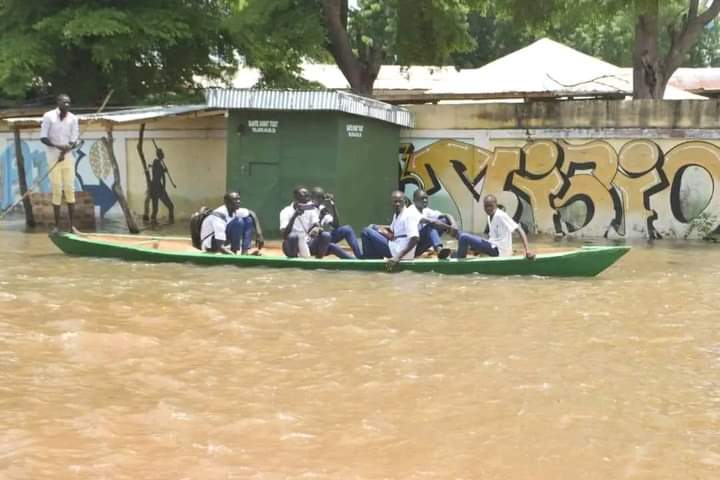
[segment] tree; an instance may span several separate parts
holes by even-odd
[[[220,77],[236,68],[233,45],[223,23],[231,8],[222,0],[128,0],[121,2],[102,0],[0,0],[0,96],[21,99],[67,91],[77,103],[98,102],[110,88],[115,90],[113,101],[119,103],[174,100],[198,93],[195,76]]]
[[[246,55],[247,63],[261,68],[265,83],[280,86],[297,81],[302,59],[326,59],[329,55],[338,66],[355,93],[370,94],[382,64],[387,63],[436,65],[446,63],[451,53],[473,49],[474,43],[468,32],[467,14],[476,0],[358,0],[356,8],[350,8],[347,0],[239,0],[237,14],[231,21],[240,49]]]
[[[637,22],[635,28],[635,46],[633,54],[633,62],[634,98],[662,98],[667,84],[671,76],[684,61],[691,48],[697,41],[706,25],[716,18],[720,12],[720,0],[715,0],[703,11],[699,11],[699,0],[688,0],[689,6],[679,19],[674,18],[664,23],[670,45],[664,53],[660,48],[660,35],[661,15],[659,0],[636,0]]]
[[[664,0],[660,6],[660,0],[576,0],[572,2],[565,0],[538,0],[530,3],[520,0],[506,0],[496,3],[500,12],[520,25],[529,28],[535,32],[557,32],[556,39],[573,45],[574,41],[586,45],[582,50],[622,65],[631,59],[634,73],[634,98],[662,98],[669,79],[678,67],[686,63],[690,54],[694,59],[711,57],[699,51],[702,46],[702,39],[717,42],[717,34],[713,38],[712,22],[720,12],[720,0],[706,1],[706,8],[700,9],[700,0]],[[633,45],[631,49],[620,47],[631,34],[633,35]],[[567,32],[575,32],[564,38]]]

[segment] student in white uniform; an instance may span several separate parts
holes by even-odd
[[[436,254],[442,250],[443,246],[441,236],[445,231],[456,237],[459,233],[455,219],[449,214],[432,209],[428,207],[429,199],[428,195],[423,189],[417,189],[413,195],[413,207],[417,210],[420,217],[419,234],[419,240],[415,252],[416,257],[421,255],[432,247]]]
[[[307,258],[311,256],[318,258],[324,257],[327,253],[330,242],[330,233],[323,231],[321,227],[318,209],[310,200],[310,194],[307,188],[300,186],[293,191],[294,201],[280,212],[280,229],[283,240],[282,247],[285,254],[288,258],[302,257]]]
[[[402,191],[394,191],[391,196],[391,200],[394,212],[392,224],[388,226],[371,225],[362,230],[361,237],[364,259],[376,259],[389,258],[387,266],[391,267],[403,260],[414,260],[415,252],[419,237],[418,227],[420,218],[415,208],[405,206],[405,197]]]
[[[488,195],[484,198],[484,209],[488,216],[489,230],[489,238],[486,240],[478,236],[466,233],[460,233],[458,237],[458,248],[455,257],[460,258],[466,258],[469,249],[495,257],[511,256],[513,252],[512,245],[512,233],[517,231],[523,244],[526,258],[531,260],[535,258],[535,254],[529,250],[528,240],[524,232],[514,220],[502,210],[498,208],[496,196]]]
[[[57,97],[57,108],[46,112],[43,116],[41,125],[40,140],[46,147],[48,166],[52,169],[49,176],[52,190],[52,201],[55,225],[53,232],[57,231],[59,227],[60,209],[63,193],[68,207],[69,230],[74,231],[73,219],[75,199],[75,163],[70,150],[78,144],[79,134],[79,129],[77,117],[69,111],[71,101],[69,95],[62,94]]]
[[[224,204],[213,210],[203,219],[198,231],[201,251],[237,254],[242,245],[241,255],[247,254],[252,241],[252,236],[255,232],[256,245],[257,249],[252,255],[260,255],[260,251],[264,245],[264,240],[259,220],[253,211],[245,208],[240,208],[240,195],[236,192],[227,192],[224,197]],[[196,227],[195,220],[191,218],[191,231]]]
[[[321,187],[313,187],[311,191],[312,200],[319,212],[320,224],[324,231],[329,231],[331,242],[328,247],[328,253],[344,259],[351,259],[362,258],[362,254],[357,237],[353,229],[350,225],[341,225],[338,214],[333,195],[325,192]],[[353,256],[347,252],[337,244],[343,240],[345,240],[352,250]]]
[[[239,194],[233,191],[233,200],[236,208],[234,214],[227,212],[228,221],[226,230],[227,240],[233,253],[240,251],[240,255],[248,255],[254,234],[255,237],[257,251],[252,254],[259,255],[259,251],[264,247],[264,239],[260,222],[255,212],[246,208],[239,207],[241,204]],[[226,205],[219,208],[226,209]],[[222,210],[221,213],[226,213]]]
[[[234,192],[227,192],[224,197],[224,204],[216,209],[203,220],[200,231],[201,247],[202,251],[227,254],[234,254],[228,242],[227,229],[228,223],[234,218],[240,203],[240,198],[238,193]]]

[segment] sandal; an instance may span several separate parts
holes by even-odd
[[[444,260],[451,256],[452,252],[453,251],[449,248],[444,248],[439,251],[437,255],[439,260]]]

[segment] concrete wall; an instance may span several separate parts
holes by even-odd
[[[226,119],[221,116],[200,118],[171,118],[147,123],[143,151],[149,165],[155,157],[153,138],[165,153],[165,162],[177,188],[167,182],[167,193],[174,205],[176,219],[188,218],[199,206],[220,204],[225,191],[226,175],[226,156],[225,143]],[[110,189],[115,179],[108,160],[108,154],[100,140],[105,134],[102,127],[93,125],[89,127],[81,126],[81,136],[85,141],[82,147],[73,152],[76,165],[76,190],[89,192],[93,197],[98,218],[123,216],[116,198]],[[131,208],[139,218],[143,215],[146,183],[137,149],[139,125],[114,126],[114,150],[120,169],[121,182]],[[4,208],[19,198],[15,154],[12,132],[5,126],[0,125],[0,142],[4,147],[0,154],[0,207]],[[39,129],[22,130],[21,137],[26,172],[29,185],[47,172],[45,148],[39,141]],[[167,220],[167,209],[160,203],[159,216],[161,223]],[[50,192],[49,182],[45,179],[37,190],[44,192]]]
[[[489,193],[496,195],[509,213],[533,232],[591,237],[630,238],[656,237],[695,238],[704,236],[720,227],[720,112],[716,101],[583,101],[521,104],[430,105],[410,107],[416,114],[416,128],[401,132],[401,182],[408,194],[419,186],[431,192],[431,205],[457,215],[467,231],[483,232],[487,220],[482,208],[482,198]]]

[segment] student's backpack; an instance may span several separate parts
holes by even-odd
[[[213,210],[207,207],[203,206],[196,212],[191,215],[189,225],[191,238],[193,247],[198,249],[202,249],[202,245],[201,230],[203,221],[210,215],[213,213]]]

